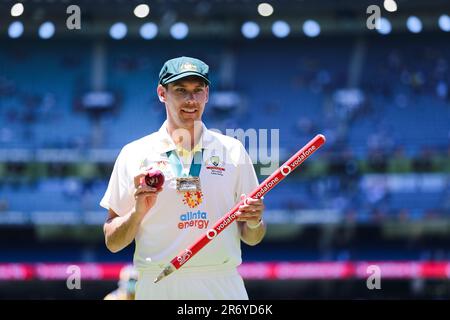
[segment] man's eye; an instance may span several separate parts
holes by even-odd
[[[176,91],[182,93],[184,93],[186,90],[183,88],[177,88]]]

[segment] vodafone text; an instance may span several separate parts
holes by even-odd
[[[217,236],[218,232],[221,232],[227,225],[233,221],[236,217],[235,213],[232,213],[217,226],[216,229],[212,229],[208,230],[206,234],[207,238],[211,240],[215,238]]]
[[[279,182],[279,181],[278,177],[275,177],[275,178],[264,185],[258,193],[257,191],[256,197],[259,198],[269,190],[274,184],[275,183]]]
[[[313,145],[297,157],[297,159],[290,164],[291,168],[293,169],[303,162],[312,152],[316,150],[316,147]]]

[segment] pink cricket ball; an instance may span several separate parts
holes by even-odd
[[[149,186],[158,189],[162,187],[164,183],[165,179],[163,174],[160,170],[151,168],[147,173],[145,177],[145,183]]]

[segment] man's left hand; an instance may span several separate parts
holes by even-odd
[[[239,210],[235,213],[238,216],[237,221],[245,221],[250,227],[258,225],[262,219],[263,212],[265,208],[263,202],[263,198],[259,199],[248,198],[243,205],[239,206]],[[241,195],[241,200],[245,200],[245,194]]]

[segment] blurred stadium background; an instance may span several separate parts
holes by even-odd
[[[450,299],[450,36],[449,1],[396,0],[398,11],[388,12],[382,0],[307,0],[269,1],[274,12],[266,17],[258,13],[259,0],[149,0],[150,14],[142,19],[134,15],[135,7],[145,1],[108,0],[72,1],[21,1],[26,9],[19,16],[20,6],[11,11],[16,1],[0,1],[0,299],[101,299],[116,287],[120,268],[131,261],[134,247],[113,255],[106,250],[101,227],[107,213],[97,205],[105,190],[115,158],[123,144],[158,129],[165,116],[164,106],[158,102],[155,91],[159,69],[165,60],[180,55],[196,56],[211,66],[212,94],[204,119],[210,128],[279,129],[280,163],[317,133],[325,133],[329,143],[266,197],[268,233],[264,242],[255,247],[242,246],[244,263],[241,268],[251,299],[342,299],[403,298]],[[67,265],[81,265],[81,291],[66,288]],[[383,19],[380,31],[366,28],[368,5],[379,5]],[[68,30],[66,7],[76,3],[81,9],[81,30]],[[381,289],[369,290],[366,285],[368,264],[381,266]]]

